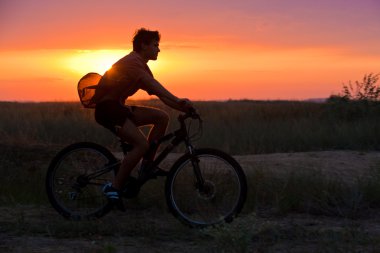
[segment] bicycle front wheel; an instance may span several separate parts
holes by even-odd
[[[245,175],[241,167],[236,160],[229,155],[221,151],[213,149],[200,149],[194,151],[193,155],[187,154],[181,157],[173,166],[166,182],[166,190],[165,194],[170,211],[180,220],[186,224],[193,227],[203,227],[224,222],[231,222],[236,215],[242,210],[247,194],[247,185]],[[196,176],[197,172],[195,166],[199,168],[200,175]]]
[[[98,218],[104,215],[112,209],[102,191],[103,185],[112,181],[115,171],[113,164],[117,164],[117,160],[112,153],[105,148],[95,143],[82,142],[70,145],[57,154],[50,164],[47,172],[46,181],[46,189],[49,201],[56,210],[63,216],[69,219],[76,220]]]

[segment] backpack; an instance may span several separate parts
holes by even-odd
[[[92,99],[95,94],[96,89],[100,80],[103,76],[97,73],[91,72],[84,76],[79,80],[77,88],[79,97],[82,104],[85,108],[95,108],[96,104]]]

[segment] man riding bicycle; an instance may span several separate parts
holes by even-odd
[[[123,188],[131,172],[143,157],[139,174],[139,178],[143,180],[151,174],[151,170],[155,169],[149,166],[152,162],[156,154],[157,148],[149,149],[151,143],[165,135],[169,120],[167,113],[161,110],[156,108],[137,106],[129,106],[125,105],[126,99],[134,94],[140,89],[144,90],[150,95],[155,95],[165,104],[174,109],[184,112],[188,112],[193,110],[193,106],[189,99],[176,97],[155,79],[147,64],[148,60],[156,60],[159,52],[160,35],[158,31],[152,31],[141,28],[135,34],[133,40],[133,51],[119,60],[104,74],[99,83],[95,94],[92,100],[96,105],[95,110],[95,118],[98,123],[111,131],[118,136],[124,141],[133,145],[133,149],[128,153],[128,157],[123,159],[119,170],[113,182],[104,186],[103,190],[109,200],[120,209],[124,209],[121,200],[120,192]],[[153,125],[147,138],[140,130],[139,127],[146,125]]]

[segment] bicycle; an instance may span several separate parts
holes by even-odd
[[[240,213],[246,200],[247,190],[246,176],[238,162],[225,152],[215,149],[205,148],[197,149],[192,146],[191,140],[202,132],[202,121],[199,115],[194,112],[178,116],[180,128],[166,135],[150,147],[171,141],[158,155],[152,165],[157,168],[170,152],[181,143],[185,144],[187,152],[176,160],[166,175],[165,194],[167,205],[174,216],[187,225],[194,227],[203,227],[231,221]],[[105,184],[111,182],[121,163],[108,149],[98,144],[90,142],[79,142],[70,145],[63,149],[54,157],[49,166],[46,177],[46,189],[49,201],[56,211],[66,218],[71,220],[94,219],[99,218],[111,211],[112,207],[101,190]],[[133,198],[137,196],[142,185],[135,177],[130,176],[123,191],[123,198]],[[190,135],[190,125],[193,120],[198,120],[199,126],[195,134]],[[123,153],[127,154],[133,147],[129,144],[121,142]],[[187,119],[190,120],[186,126]]]

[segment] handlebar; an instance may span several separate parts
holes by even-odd
[[[184,122],[186,119],[190,118],[195,119],[199,119],[197,120],[202,121],[200,115],[195,111],[197,110],[193,109],[184,114],[179,115],[178,119],[180,122]]]
[[[178,117],[178,120],[181,126],[179,130],[177,130],[181,132],[186,131],[187,138],[193,138],[194,141],[194,137],[199,138],[202,136],[203,122],[200,115],[199,115],[195,109],[191,109],[193,110],[190,110],[184,114],[180,114]],[[190,130],[191,122],[189,122],[188,126],[186,126],[185,120],[190,118],[193,119],[198,120],[198,130],[196,130],[194,134],[190,135]]]

